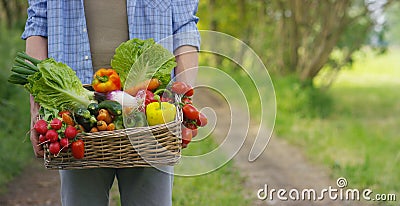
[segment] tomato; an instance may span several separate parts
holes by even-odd
[[[177,94],[184,94],[186,93],[188,89],[186,84],[183,82],[174,82],[171,87],[171,91]]]
[[[84,144],[83,140],[79,139],[79,140],[73,142],[71,146],[72,154],[74,158],[78,159],[82,159],[84,156]]]
[[[198,131],[197,127],[196,129],[191,129],[192,133],[192,134],[193,139],[196,135],[197,137]]]
[[[181,100],[182,103],[185,104],[192,104],[192,100],[188,97],[183,97]]]
[[[185,94],[185,96],[191,97],[192,95],[193,97],[194,92],[193,88],[191,86],[187,85],[187,90]]]
[[[196,118],[196,122],[197,126],[204,127],[206,124],[207,126],[208,121],[207,117],[202,113],[200,112],[197,119]]]
[[[182,109],[184,117],[185,117],[190,120],[195,120],[197,119],[199,115],[199,111],[192,105],[191,104],[188,104],[184,105]]]
[[[185,127],[182,127],[182,143],[184,147],[190,143],[192,139],[192,131],[189,129]]]
[[[160,85],[160,81],[158,80],[159,79],[154,78],[150,79],[148,84],[147,86],[147,90],[152,90],[150,91],[157,89]]]
[[[184,119],[183,124],[186,128],[188,128],[192,130],[197,129],[197,127],[198,127],[194,121],[185,121]]]

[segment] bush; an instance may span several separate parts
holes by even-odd
[[[285,77],[281,77],[271,78],[273,79],[277,102],[277,111],[278,115],[295,115],[302,118],[312,118],[317,117],[324,118],[330,115],[333,105],[333,100],[328,92],[328,91],[320,89],[315,87],[311,84],[307,84],[301,83],[296,77],[290,76]]]

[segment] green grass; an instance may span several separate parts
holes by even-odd
[[[368,52],[365,56],[358,57],[353,69],[340,72],[337,80],[330,89],[324,92],[322,99],[315,107],[323,110],[324,106],[329,110],[326,115],[304,115],[304,110],[308,112],[307,105],[303,105],[304,108],[296,107],[299,111],[290,113],[280,107],[278,102],[278,111],[276,129],[278,135],[303,148],[310,159],[332,168],[332,178],[346,177],[349,183],[349,187],[358,188],[372,188],[374,192],[395,193],[399,195],[400,187],[400,163],[400,141],[399,137],[400,131],[400,91],[400,64],[397,60],[400,53],[400,50],[393,50],[383,56],[375,56]],[[285,90],[277,89],[277,97],[282,97]],[[284,102],[285,98],[280,100]]]
[[[30,119],[29,114],[29,102],[28,93],[23,90],[23,88],[8,83],[7,79],[10,73],[12,61],[16,53],[16,51],[24,49],[24,42],[18,37],[21,35],[20,31],[9,30],[2,28],[0,30],[0,84],[0,123],[2,127],[0,131],[0,193],[5,191],[4,185],[20,172],[23,167],[30,161],[29,157],[33,155],[29,139],[26,139],[26,134],[29,129],[29,123]]]
[[[246,195],[243,189],[244,180],[241,176],[238,170],[234,167],[232,162],[228,162],[227,164],[213,172],[199,176],[189,177],[175,177],[173,195],[173,205],[178,205],[187,206],[207,205],[230,206],[233,202],[236,205],[250,205],[250,201],[244,198]],[[210,151],[210,149],[217,146],[210,136],[204,140],[190,145],[189,148],[184,150],[183,155],[193,156],[192,155],[204,154]],[[202,168],[203,165],[192,166]]]

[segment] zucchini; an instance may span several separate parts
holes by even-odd
[[[119,116],[122,115],[122,106],[119,102],[111,100],[107,100],[100,102],[98,105],[98,109],[104,109],[108,110],[111,114],[115,116]]]
[[[87,108],[90,112],[91,114],[97,116],[99,109],[99,107],[97,103],[90,103]]]

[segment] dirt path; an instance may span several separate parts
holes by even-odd
[[[247,159],[253,140],[248,138],[240,151],[234,158],[236,166],[246,178],[244,186],[250,199],[254,200],[253,205],[341,205],[356,205],[357,202],[329,201],[286,201],[272,200],[258,200],[256,192],[267,184],[269,190],[274,189],[285,189],[289,191],[292,189],[312,189],[319,191],[330,186],[336,187],[336,181],[328,176],[328,172],[325,168],[309,163],[304,157],[301,150],[290,145],[278,138],[273,137],[264,153],[254,162],[250,163]],[[45,206],[47,205],[56,206],[60,205],[59,185],[60,186],[58,171],[52,170],[46,170],[43,165],[43,160],[39,159],[34,159],[30,165],[22,172],[22,174],[8,185],[8,193],[0,197],[0,205],[19,206]],[[229,109],[217,96],[212,96],[208,98],[194,99],[201,106],[210,106],[215,110],[218,118],[217,126],[213,136],[218,137],[216,141],[222,141],[226,134],[230,126],[228,121],[230,116],[224,115]],[[254,134],[254,130],[250,129],[250,134]],[[241,128],[231,128],[234,129],[243,129]],[[207,95],[198,95],[203,97]]]

